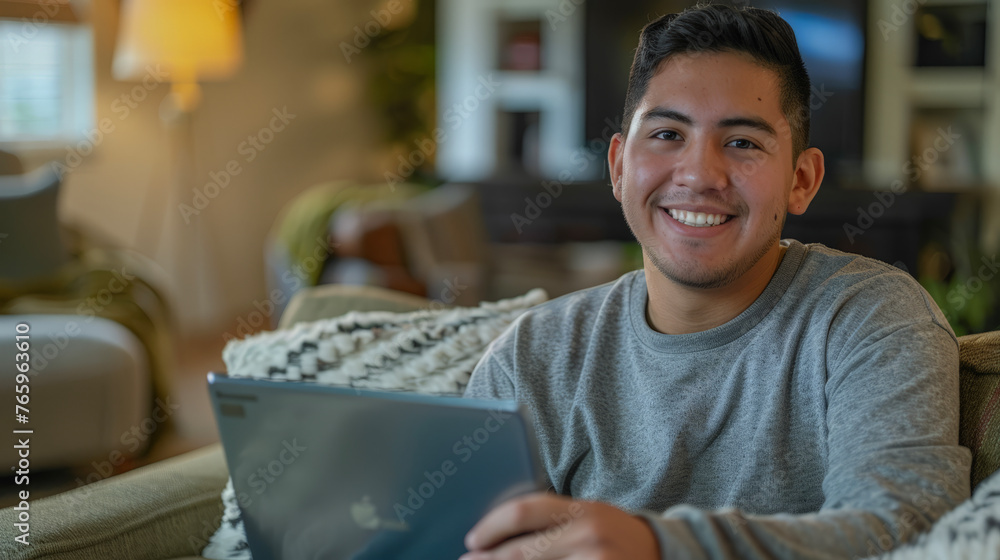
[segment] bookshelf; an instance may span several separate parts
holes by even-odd
[[[1000,250],[1000,73],[1000,10],[992,0],[872,0],[869,4],[866,82],[866,110],[864,144],[864,178],[871,189],[888,190],[902,181],[906,188],[937,192],[973,193],[983,198],[981,243],[988,252]]]
[[[551,179],[566,177],[566,171],[575,169],[574,155],[584,144],[584,3],[565,0],[438,0],[438,38],[437,125],[447,136],[438,143],[437,174],[447,181],[481,181],[510,172]],[[492,88],[480,87],[485,78]]]

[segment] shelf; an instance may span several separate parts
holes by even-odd
[[[909,90],[913,106],[920,107],[980,108],[985,105],[985,96],[987,92],[986,76],[983,68],[913,68]]]
[[[919,184],[910,190],[932,193],[981,193],[988,192],[995,187],[980,180],[969,181],[963,180],[958,180],[951,182],[945,181],[928,184]]]
[[[506,86],[512,84],[516,87],[561,88],[571,82],[560,74],[552,71],[520,71],[500,70],[498,69],[491,72],[495,75],[495,80],[502,83]]]
[[[969,5],[984,4],[989,2],[989,0],[925,0],[920,3],[929,7],[947,6],[964,5]]]

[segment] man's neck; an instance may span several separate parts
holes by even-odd
[[[676,283],[663,276],[655,267],[646,266],[646,277],[648,300],[646,309],[647,321],[654,330],[668,334],[686,334],[704,331],[722,325],[736,317],[751,305],[765,289],[779,266],[786,249],[784,245],[776,244],[753,267],[737,280],[724,287],[709,289],[690,288]]]

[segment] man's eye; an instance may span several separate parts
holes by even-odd
[[[742,149],[748,149],[759,148],[752,141],[745,139],[738,139],[733,141],[729,143],[734,147]]]
[[[666,130],[668,131],[662,131],[655,134],[654,136],[665,140],[676,140],[680,137],[676,131],[672,131]]]

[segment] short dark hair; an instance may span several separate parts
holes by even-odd
[[[797,157],[809,144],[810,109],[809,105],[810,81],[792,29],[776,12],[759,8],[722,5],[698,5],[678,13],[669,14],[647,24],[642,30],[630,73],[622,124],[623,135],[627,136],[630,123],[651,79],[666,60],[678,54],[728,52],[745,53],[751,56],[755,62],[777,74],[781,91],[781,110],[790,124],[793,147],[793,157]]]

